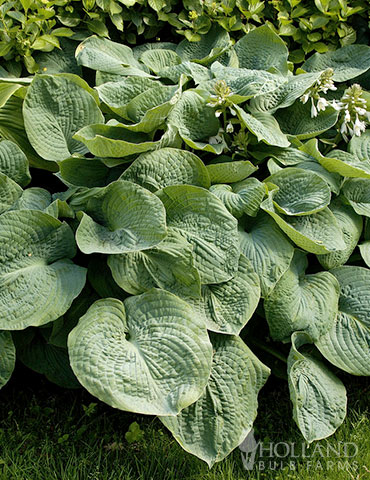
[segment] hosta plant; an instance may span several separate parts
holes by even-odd
[[[94,36],[86,38],[55,72],[28,77],[3,79],[0,85],[0,313],[0,386],[9,380],[16,358],[63,387],[82,387],[116,409],[158,416],[184,448],[213,466],[238,446],[249,432],[257,413],[257,397],[271,372],[288,380],[294,418],[307,443],[330,436],[341,424],[346,414],[346,391],[340,374],[370,375],[370,341],[370,165],[369,100],[365,76],[370,67],[370,47],[358,44],[310,57],[295,75],[288,69],[288,50],[280,38],[266,26],[251,31],[233,46],[226,31],[214,28],[200,42],[158,43],[132,48]],[[87,81],[73,73],[83,65]]]

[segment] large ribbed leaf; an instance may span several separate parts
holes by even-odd
[[[227,210],[221,201],[215,196],[206,190],[199,187],[181,185],[167,187],[159,191],[158,195],[166,209],[168,226],[172,227],[185,237],[194,249],[194,263],[200,274],[202,283],[218,283],[230,280],[236,272],[239,259],[239,243],[236,220]]]
[[[187,300],[204,319],[206,325],[209,330],[226,334],[233,334],[238,335],[253,314],[259,302],[260,296],[260,285],[259,278],[254,270],[250,261],[242,254],[240,255],[238,270],[232,279],[223,283],[212,285],[203,285],[200,299],[192,298],[187,298]]]
[[[247,160],[235,160],[230,157],[221,156],[211,160],[211,161],[206,167],[208,171],[212,184],[227,184],[242,181],[256,171],[258,168],[249,161]]]
[[[3,330],[0,334],[0,389],[7,383],[11,376],[15,366],[16,354],[15,347],[12,338],[11,333]]]
[[[283,215],[278,212],[273,203],[273,197],[277,190],[270,192],[268,198],[262,202],[261,208],[271,215],[279,226],[290,238],[297,246],[311,253],[322,254],[345,249],[346,245],[344,241],[343,234],[334,215],[327,207],[316,213],[308,215],[294,216]]]
[[[184,237],[169,227],[168,234],[164,240],[155,247],[144,251],[127,253],[122,255],[111,255],[108,259],[108,264],[112,272],[113,277],[117,284],[126,291],[135,295],[142,293],[154,287],[159,287],[183,297],[200,297],[200,281],[199,274],[194,266],[192,245],[186,241]]]
[[[348,146],[348,150],[354,155],[362,162],[365,161],[370,162],[370,131],[368,129],[360,135],[362,136],[353,136]]]
[[[22,186],[26,186],[31,180],[29,169],[28,161],[26,156],[16,143],[8,140],[2,140],[0,143],[0,172],[4,174]]]
[[[292,335],[292,347],[288,359],[288,376],[290,395],[293,406],[293,416],[304,437],[308,443],[331,436],[342,423],[345,417],[347,401],[345,388],[342,382],[319,360],[311,354],[299,352],[299,348],[305,343],[310,342],[310,338],[302,332],[298,332]]]
[[[186,39],[180,42],[175,52],[181,57],[182,61],[192,61],[197,60],[199,63],[206,64],[210,63],[222,54],[230,45],[230,39],[229,35],[225,30],[215,23],[206,36],[203,34],[199,42],[190,42]]]
[[[201,159],[194,154],[188,151],[172,148],[164,148],[156,151],[140,155],[122,175],[120,179],[134,182],[153,192],[170,185],[186,184],[209,188],[210,184],[209,174]]]
[[[342,231],[344,241],[346,245],[345,249],[323,255],[319,255],[318,259],[321,265],[326,269],[330,269],[338,267],[346,263],[356,246],[361,236],[363,223],[361,216],[356,213],[351,206],[344,204],[341,198],[337,198],[331,203],[329,207],[336,219],[339,227]]]
[[[370,375],[370,270],[360,267],[348,266],[344,266],[332,270],[331,273],[338,279],[341,289],[339,303],[339,313],[335,323],[331,330],[317,341],[316,344],[322,354],[333,364],[349,373],[356,375]]]
[[[194,402],[201,396],[209,378],[212,358],[212,348],[204,324],[184,301],[166,291],[154,289],[142,295],[128,298],[124,303],[116,299],[106,299],[95,302],[69,335],[68,346],[72,368],[82,385],[92,394],[115,408],[141,413],[159,415],[175,415]]]
[[[240,242],[240,250],[251,262],[254,269],[259,276],[260,280],[262,297],[268,296],[280,278],[288,268],[293,257],[294,249],[292,245],[271,217],[262,211],[254,218],[245,218],[242,222],[239,230]]]
[[[103,163],[102,159],[96,158],[84,158],[86,157],[78,158],[72,157],[59,162],[60,171],[59,175],[61,179],[70,185],[90,187],[88,188],[97,187],[102,187],[107,185],[113,181],[118,179],[123,169],[119,166],[115,168],[109,168]]]
[[[353,178],[346,181],[343,186],[342,191],[344,196],[357,214],[365,216],[370,218],[370,178]]]
[[[88,151],[85,146],[72,138],[75,133],[86,125],[104,122],[104,118],[93,96],[89,93],[87,84],[81,79],[71,74],[59,74],[54,76],[46,75],[36,75],[28,88],[23,107],[23,112],[26,132],[31,144],[40,156],[45,159],[57,161],[66,159],[74,153],[84,154]]]
[[[370,268],[370,241],[368,240],[359,245],[359,249],[362,257],[366,265]]]
[[[89,199],[87,206],[87,213],[82,214],[81,221],[76,233],[76,240],[81,251],[88,254],[96,252],[101,253],[115,254],[148,249],[158,244],[166,236],[166,216],[164,208],[161,202],[155,195],[143,188],[133,183],[124,181],[117,181],[102,189],[96,195]]]
[[[204,460],[210,466],[226,457],[229,453],[241,443],[252,427],[257,411],[257,398],[259,391],[265,383],[269,374],[269,369],[263,364],[257,358],[239,337],[213,334],[211,338],[214,351],[211,374],[208,384],[202,396],[197,402],[185,409],[177,417],[160,417],[161,421],[173,434],[175,438],[185,450]]]
[[[7,330],[19,330],[31,326],[39,326],[54,320],[66,312],[85,284],[85,269],[76,265],[70,260],[77,253],[72,231],[68,225],[43,212],[27,210],[6,212],[0,218],[0,328]]]
[[[0,215],[8,210],[10,210],[16,202],[21,196],[23,192],[22,188],[15,182],[10,178],[4,174],[0,172]]]
[[[324,209],[329,204],[331,197],[331,193],[327,184],[320,176],[313,172],[298,168],[290,167],[281,170],[267,178],[265,182],[270,182],[279,187],[273,198],[273,202],[278,211],[286,215],[290,215],[295,216],[312,214]]]
[[[303,331],[308,333],[313,340],[317,339],[328,331],[333,325],[338,311],[339,285],[335,277],[328,272],[321,272],[314,274],[304,274],[308,264],[306,254],[296,249],[291,265],[277,283],[273,291],[264,302],[265,311],[271,335],[274,340],[287,342],[294,331]]]
[[[140,57],[139,60],[147,66],[151,70],[156,74],[157,74],[166,68],[181,64],[182,60],[176,52],[172,50],[162,49],[154,49],[150,50],[146,50]]]

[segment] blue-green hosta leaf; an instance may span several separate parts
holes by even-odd
[[[194,402],[201,396],[209,378],[212,359],[212,348],[204,324],[194,313],[188,304],[169,292],[154,289],[146,293],[126,299],[124,303],[116,299],[106,299],[95,302],[69,335],[68,346],[72,369],[83,386],[92,394],[115,408],[140,413],[156,415],[175,415]]]
[[[206,67],[202,65],[189,61],[184,62],[173,66],[163,68],[158,74],[159,77],[168,79],[177,84],[180,80],[182,75],[185,75],[188,79],[192,79],[196,85],[211,79],[211,74],[210,70]]]
[[[180,56],[176,52],[172,50],[162,49],[153,49],[151,50],[147,50],[140,56],[139,60],[147,66],[151,70],[156,74],[163,70],[163,69],[181,64],[182,61]]]
[[[90,187],[102,187],[107,185],[113,181],[118,179],[123,170],[120,167],[112,168],[107,167],[100,158],[78,158],[72,157],[59,162],[60,172],[59,174],[61,179],[71,185]]]
[[[212,184],[232,183],[242,181],[253,173],[259,169],[249,161],[245,160],[235,161],[230,157],[221,156],[212,160],[206,167],[208,171]]]
[[[200,298],[188,298],[186,299],[194,309],[204,320],[206,325],[209,330],[226,334],[231,334],[238,335],[252,316],[257,307],[260,297],[260,285],[259,278],[254,270],[250,261],[241,253],[239,260],[238,270],[233,278],[226,282],[212,285],[203,285]]]
[[[242,124],[256,136],[258,140],[270,145],[281,147],[288,147],[290,143],[285,134],[281,130],[279,125],[275,118],[270,113],[256,112],[250,114],[246,112],[240,107],[235,105],[234,108]]]
[[[0,172],[0,215],[5,212],[11,209],[20,197],[22,196],[23,190],[19,185],[10,178],[4,174]]]
[[[7,102],[13,95],[15,92],[19,90],[22,86],[19,84],[0,83],[0,108],[4,106]]]
[[[269,193],[269,197],[262,202],[261,207],[264,210],[270,215],[289,238],[299,247],[311,253],[322,254],[345,249],[346,245],[344,241],[343,234],[334,215],[327,207],[314,214],[297,216],[291,216],[280,214],[273,203],[273,197],[276,192],[276,190]]]
[[[39,326],[54,320],[64,314],[81,291],[85,283],[86,270],[74,264],[70,259],[77,253],[72,231],[68,225],[43,212],[37,211],[10,211],[0,216],[0,322],[0,328],[7,330],[20,330],[30,326]]]
[[[370,268],[370,241],[368,240],[359,245],[359,249],[362,257],[366,265]]]
[[[193,255],[193,247],[184,237],[169,227],[168,234],[164,240],[155,247],[144,251],[127,253],[120,255],[111,255],[108,259],[108,264],[112,272],[113,278],[120,287],[129,293],[135,295],[143,293],[154,287],[158,287],[171,292],[181,297],[200,297],[200,279],[199,274],[194,266]]]
[[[131,48],[125,45],[95,36],[91,36],[83,41],[76,49],[76,59],[78,64],[87,67],[91,69],[114,74],[127,75],[150,76],[143,64],[137,61],[134,56]]]
[[[60,44],[60,48],[56,48],[50,52],[41,52],[35,55],[35,59],[39,67],[39,71],[49,74],[64,73],[70,73],[82,76],[82,69],[77,63],[75,57],[75,53],[77,42],[64,38],[59,39]]]
[[[243,68],[261,70],[267,70],[276,69],[285,74],[287,73],[288,69],[287,61],[288,57],[288,50],[284,41],[266,25],[252,30],[236,43],[234,47],[239,60],[239,67]]]
[[[12,338],[11,333],[3,330],[0,334],[0,389],[7,383],[11,376],[15,366],[16,354],[15,347]]]
[[[265,196],[266,192],[266,186],[255,178],[250,178],[231,185],[218,184],[214,185],[209,190],[222,201],[230,213],[237,218],[238,218],[245,214],[255,217]]]
[[[292,347],[288,359],[288,377],[290,396],[293,406],[293,417],[305,439],[308,443],[328,437],[342,424],[346,414],[347,397],[345,388],[342,382],[329,370],[327,366],[311,354],[299,352],[299,348],[310,340],[306,333],[296,332],[292,337]]]
[[[26,132],[31,144],[40,156],[47,160],[61,161],[75,153],[85,154],[87,150],[83,144],[72,138],[75,133],[86,125],[104,123],[104,118],[93,96],[79,84],[83,81],[76,82],[73,75],[58,74],[53,76],[47,75],[36,75],[28,88],[26,97],[23,106],[23,112]]]
[[[81,251],[88,254],[96,252],[101,253],[115,254],[145,250],[157,245],[166,235],[166,212],[160,200],[152,193],[138,185],[125,181],[116,181],[101,190],[89,199],[86,207],[87,213],[81,213],[81,221],[76,233],[76,241]]]
[[[251,108],[256,111],[267,112],[274,113],[277,109],[284,108],[291,106],[298,98],[302,96],[307,89],[311,87],[320,76],[320,73],[307,73],[309,74],[304,74],[288,77],[282,85],[270,92],[261,92],[261,94],[254,97],[251,102]]]
[[[251,262],[254,269],[259,276],[260,280],[262,298],[269,295],[278,281],[288,268],[292,259],[294,253],[294,249],[292,245],[271,217],[264,212],[260,211],[255,218],[244,218],[239,228],[240,244],[240,250]]]
[[[337,173],[330,172],[323,167],[316,159],[312,158],[312,161],[303,161],[298,164],[298,168],[308,171],[313,172],[322,178],[327,184],[332,192],[338,195],[340,192],[341,185],[343,181],[342,177]]]
[[[189,151],[173,148],[164,148],[156,151],[140,155],[125,171],[122,175],[121,179],[136,183],[153,192],[170,185],[185,184],[199,186],[208,189],[210,186],[210,179],[207,169],[199,157]]]
[[[308,170],[292,167],[288,167],[277,172],[266,179],[265,182],[270,182],[279,188],[273,197],[273,204],[279,212],[285,215],[296,216],[313,214],[323,209],[329,205],[331,197],[330,189],[326,182],[317,174]]]
[[[264,306],[272,340],[288,342],[293,332],[297,330],[307,332],[314,341],[328,331],[333,325],[338,312],[339,284],[335,277],[328,272],[321,272],[314,274],[304,274],[308,264],[306,256],[302,251],[296,250],[290,266],[277,283],[271,293],[265,301]]]
[[[339,49],[321,54],[317,52],[313,55],[302,65],[302,69],[308,72],[321,72],[331,67],[334,71],[333,80],[339,82],[343,82],[358,76],[367,71],[370,67],[370,47],[363,45],[348,45]]]
[[[357,157],[360,162],[366,162],[370,167],[370,131],[366,129],[366,131],[362,133],[360,137],[353,136],[348,145],[348,151]]]
[[[338,117],[338,111],[331,107],[328,107],[325,111],[321,111],[316,117],[311,117],[311,106],[309,102],[305,104],[297,100],[293,105],[285,109],[279,110],[276,112],[275,117],[279,124],[282,132],[285,134],[293,136],[300,140],[308,139],[315,137],[329,129],[336,124]]]
[[[202,188],[194,186],[178,185],[180,186],[170,186],[160,190],[157,194],[165,206],[167,215],[167,224],[183,235],[194,248],[194,265],[199,271],[202,283],[206,284],[223,282],[231,279],[237,271],[239,256],[239,244],[236,219],[229,213],[221,201],[210,192]]]
[[[24,187],[29,183],[31,179],[28,161],[26,156],[16,143],[8,140],[2,140],[0,143],[0,172],[6,175],[20,185]]]
[[[331,330],[317,341],[316,345],[324,357],[336,366],[349,373],[356,375],[370,375],[370,282],[370,271],[366,268],[350,266],[344,266],[332,270],[331,272],[338,280],[341,288],[339,302],[339,313],[335,323]]]
[[[239,337],[213,334],[211,338],[214,351],[211,374],[208,384],[202,396],[197,402],[185,409],[177,417],[161,417],[160,419],[184,449],[205,461],[211,467],[214,463],[222,460],[235,448],[240,444],[251,429],[257,413],[257,396],[267,379],[270,371],[251,351]]]
[[[132,49],[135,58],[138,60],[144,52],[151,50],[169,50],[176,51],[177,45],[176,43],[168,42],[154,42],[150,43],[145,43],[141,45],[134,46]]]
[[[219,121],[216,117],[214,108],[206,105],[206,100],[200,94],[193,90],[186,90],[171,112],[167,121],[178,129],[179,134],[186,144],[197,150],[201,150],[218,154],[222,153],[226,143],[220,138],[219,142],[217,138],[220,125]]]
[[[64,217],[67,218],[74,218],[74,212],[66,201],[58,199],[53,200],[50,192],[42,188],[36,187],[32,187],[23,191],[22,195],[18,199],[12,206],[11,210],[37,210],[42,211],[56,218]]]
[[[323,267],[328,270],[334,268],[344,265],[350,257],[360,238],[363,224],[361,216],[356,214],[352,207],[343,203],[342,199],[339,197],[332,202],[329,207],[336,219],[343,233],[343,238],[346,245],[346,248],[340,251],[330,253],[318,256],[318,260]]]
[[[353,178],[346,181],[343,185],[342,192],[344,196],[348,201],[357,214],[365,216],[370,218],[370,178]]]

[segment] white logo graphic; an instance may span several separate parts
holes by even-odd
[[[258,444],[255,439],[254,434],[254,429],[252,429],[248,434],[244,440],[239,446],[239,448],[241,451],[243,465],[246,470],[252,470],[255,462],[256,453],[257,453]]]

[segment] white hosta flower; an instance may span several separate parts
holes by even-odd
[[[311,117],[313,118],[317,116],[318,114],[317,110],[314,104],[313,100],[312,98],[311,113]]]
[[[317,109],[318,112],[323,111],[329,106],[329,103],[325,98],[321,97],[318,99],[317,106],[316,105]]]
[[[355,107],[355,110],[357,114],[362,115],[366,115],[367,113],[366,109],[359,107]]]
[[[351,121],[351,117],[350,113],[348,109],[346,109],[344,117],[344,122],[349,123]]]
[[[356,120],[353,126],[353,132],[355,136],[361,136],[361,133],[366,130],[366,126],[365,122],[359,120],[358,116],[356,116]]]
[[[229,122],[226,127],[226,133],[232,133],[234,132],[234,128],[231,122]]]
[[[221,110],[217,110],[215,113],[216,118],[217,117],[220,117],[222,115],[222,111]]]
[[[310,96],[309,93],[305,93],[300,99],[303,104],[307,103],[308,100]]]

